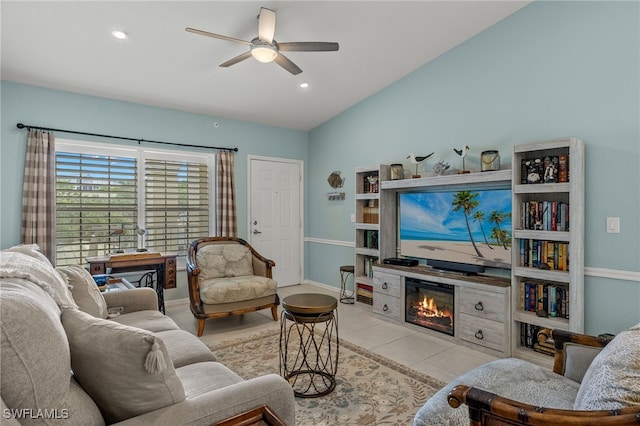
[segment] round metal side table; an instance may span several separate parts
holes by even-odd
[[[324,396],[333,391],[336,385],[335,375],[337,371],[339,351],[337,307],[337,299],[331,296],[320,294],[307,293],[288,296],[282,300],[283,311],[281,318],[280,343],[280,375],[290,382],[294,391],[295,396],[307,398]]]

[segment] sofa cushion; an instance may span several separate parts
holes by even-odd
[[[2,397],[7,405],[12,408],[53,408],[58,407],[70,385],[70,356],[68,342],[60,321],[60,309],[41,287],[27,280],[2,278],[0,282],[0,352],[1,356],[0,369],[0,389]]]
[[[191,364],[216,360],[215,356],[209,348],[193,334],[183,330],[168,330],[156,332],[156,335],[162,339],[167,349],[175,369],[183,366]]]
[[[58,306],[62,308],[66,307],[77,308],[77,306],[68,287],[68,283],[43,255],[37,250],[35,245],[28,246],[17,246],[0,251],[0,256],[2,260],[0,264],[0,278],[21,278],[32,282],[40,287],[54,299]]]
[[[447,400],[448,393],[458,384],[476,387],[518,401],[538,406],[563,409],[571,409],[578,390],[579,384],[540,366],[516,358],[507,358],[490,362],[472,370],[455,379],[440,390],[426,402],[416,415],[414,419],[414,426],[469,426],[469,413],[468,406],[464,405],[456,409],[449,406]]]
[[[132,312],[110,318],[114,321],[121,324],[143,329],[152,332],[156,332],[168,330],[179,330],[179,328],[175,322],[169,317],[156,310],[144,310]]]
[[[640,323],[633,327],[618,334],[595,358],[589,367],[583,379],[575,401],[574,410],[610,410],[630,406],[640,406]]]
[[[119,324],[109,320],[96,318],[77,309],[64,309],[62,315],[62,323],[67,334],[71,355],[71,364],[76,380],[99,406],[106,420],[111,423],[123,420],[185,400],[184,391],[162,340],[152,333],[140,329]]]
[[[81,266],[77,265],[72,265],[55,268],[68,281],[72,295],[80,310],[99,318],[107,318],[107,305],[96,283],[89,272]]]
[[[249,275],[251,276],[240,276],[210,279],[204,280],[200,282],[200,295],[201,301],[205,304],[215,304],[236,302],[255,299],[276,294],[277,292],[277,282],[270,278],[259,276]]]
[[[231,277],[253,275],[252,258],[252,254],[248,247],[238,243],[232,243],[228,244],[213,244],[205,245],[198,249],[196,260],[199,270],[200,268],[199,280],[201,281],[213,278]]]

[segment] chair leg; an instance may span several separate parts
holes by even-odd
[[[197,336],[200,337],[202,336],[205,326],[205,319],[198,319]]]
[[[275,322],[276,321],[278,320],[278,310],[277,306],[272,306],[271,309],[272,316]]]

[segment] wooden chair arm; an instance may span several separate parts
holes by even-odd
[[[561,330],[556,329],[552,330],[552,335],[555,349],[553,371],[558,374],[564,375],[565,355],[565,343],[572,343],[579,344],[584,346],[597,347],[601,348],[607,345],[612,339],[611,337],[598,337]]]
[[[507,425],[573,426],[602,425],[640,425],[640,407],[629,407],[616,410],[596,410],[590,411],[568,410],[539,407],[508,399],[480,389],[463,385],[458,385],[449,392],[447,400],[451,407],[456,408],[463,404],[469,405],[470,426]]]

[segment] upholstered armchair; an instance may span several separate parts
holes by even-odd
[[[521,359],[509,358],[496,360],[474,369],[455,379],[439,391],[420,409],[414,420],[414,426],[443,426],[550,425],[555,426],[578,425],[640,425],[640,323],[618,334],[615,338],[591,336],[559,330],[552,330],[555,351],[553,371]]]
[[[259,254],[243,239],[231,237],[205,237],[193,241],[189,248],[186,267],[187,270],[191,311],[198,321],[198,336],[202,336],[207,319],[243,314],[263,309],[270,309],[274,320],[278,321],[277,308],[279,304],[279,297],[277,293],[277,282],[272,279],[272,269],[275,263]]]

